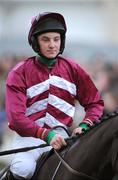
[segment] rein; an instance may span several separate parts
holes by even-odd
[[[66,169],[72,173],[73,174],[77,176],[81,176],[85,178],[87,178],[93,180],[99,180],[95,178],[84,173],[78,171],[74,169],[69,165],[66,163],[66,162],[56,150],[54,150],[55,153],[61,162],[66,168]]]
[[[8,155],[16,153],[24,152],[29,151],[34,149],[43,148],[51,145],[45,144],[40,144],[42,145],[34,146],[33,146],[21,148],[14,149],[3,151],[0,152],[0,156]],[[74,137],[68,137],[70,138],[66,138],[65,140],[68,144],[70,140],[70,143]]]
[[[23,148],[14,149],[0,152],[0,156],[8,155],[16,153],[24,152],[39,148],[43,148],[50,145],[46,144],[42,144],[38,146],[25,147]],[[84,173],[79,172],[75,170],[66,163],[65,161],[59,154],[55,149],[54,151],[55,153],[61,162],[67,169],[68,170],[72,173],[78,176],[80,176],[91,179],[92,180],[98,180],[94,178],[90,176],[89,176]],[[74,137],[68,137],[70,138],[66,138],[65,141],[67,142],[72,141],[73,138],[74,140]]]
[[[2,156],[16,153],[24,152],[28,151],[39,148],[43,148],[50,145],[46,144],[40,144],[42,145],[28,147],[21,148],[9,150],[3,151],[0,152],[0,156]]]
[[[56,154],[60,161],[60,165],[62,163],[67,169],[69,171],[77,176],[81,176],[92,180],[97,180],[97,179],[84,173],[78,171],[74,169],[69,165],[65,161],[56,150],[54,150],[55,154]],[[9,150],[4,151],[0,152],[0,156],[1,156],[17,153],[24,152],[39,148],[43,148],[50,145],[46,144],[40,144],[42,145],[34,146],[33,146],[21,148]],[[73,144],[73,142],[74,142],[80,137],[84,135],[86,133],[81,133],[83,134],[78,134],[78,135],[67,138],[64,140],[68,143],[66,144]],[[118,116],[118,110],[116,111],[115,111],[110,114],[108,114],[104,117],[103,117],[101,121],[102,121],[102,122],[111,118],[114,117]],[[69,136],[71,135],[69,134],[67,129],[65,127],[61,126],[57,126],[55,127],[54,127],[51,129],[62,128],[66,131]],[[96,126],[99,124],[94,125]]]
[[[54,151],[56,155],[59,159],[60,161],[57,168],[55,173],[54,174],[52,179],[54,179],[55,176],[58,170],[58,169],[62,163],[64,165],[65,167],[65,168],[73,174],[77,176],[79,176],[90,179],[91,180],[99,180],[95,178],[84,173],[78,171],[74,169],[68,164],[67,163],[55,149],[54,150]],[[51,129],[54,129],[61,128],[65,130],[69,137],[70,135],[70,134],[66,128],[62,126],[56,126]],[[77,139],[77,135],[69,138],[67,138],[64,140],[68,143],[71,139],[71,142],[74,138]]]
[[[0,152],[0,156],[9,155],[10,154],[24,152],[35,149],[39,148],[43,148],[50,145],[47,144],[42,144],[38,146],[34,146],[22,148],[10,150]],[[79,172],[75,170],[70,166],[66,163],[66,162],[59,154],[55,149],[54,151],[55,153],[61,162],[66,168],[68,170],[75,175],[80,176],[91,179],[92,180],[96,180],[98,179],[91,177],[93,176],[86,175],[85,173]],[[71,140],[71,138],[67,138],[67,142],[69,140]]]

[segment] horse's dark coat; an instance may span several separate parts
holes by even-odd
[[[113,177],[115,173],[118,173],[118,112],[115,112],[110,115],[103,118],[102,122],[79,137],[77,141],[71,146],[60,152],[62,154],[65,150],[66,152],[64,158],[64,159],[71,167],[79,172],[81,172],[93,177],[94,177],[99,180],[112,180]],[[76,176],[70,172],[61,164],[54,178],[52,178],[55,171],[58,165],[59,161],[58,157],[54,154],[53,155],[49,157],[45,164],[44,164],[40,170],[36,179],[39,180],[84,180],[85,178],[77,176]]]

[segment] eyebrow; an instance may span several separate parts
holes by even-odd
[[[50,38],[48,39],[52,38],[45,35],[44,35],[40,37],[43,38]],[[54,38],[60,38],[60,36],[58,35],[56,36],[52,37]]]

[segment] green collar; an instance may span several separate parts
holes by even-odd
[[[39,56],[38,57],[39,60],[42,64],[47,65],[48,68],[52,68],[52,66],[56,63],[56,59],[49,59],[45,57]]]

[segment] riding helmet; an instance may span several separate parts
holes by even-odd
[[[42,13],[32,19],[30,30],[28,36],[28,41],[33,50],[37,53],[41,55],[40,48],[38,44],[37,37],[38,36],[43,33],[50,32],[56,32],[60,33],[61,37],[61,45],[59,54],[62,54],[65,47],[65,36],[67,29],[64,17],[61,14],[52,12],[44,12],[46,13]]]

